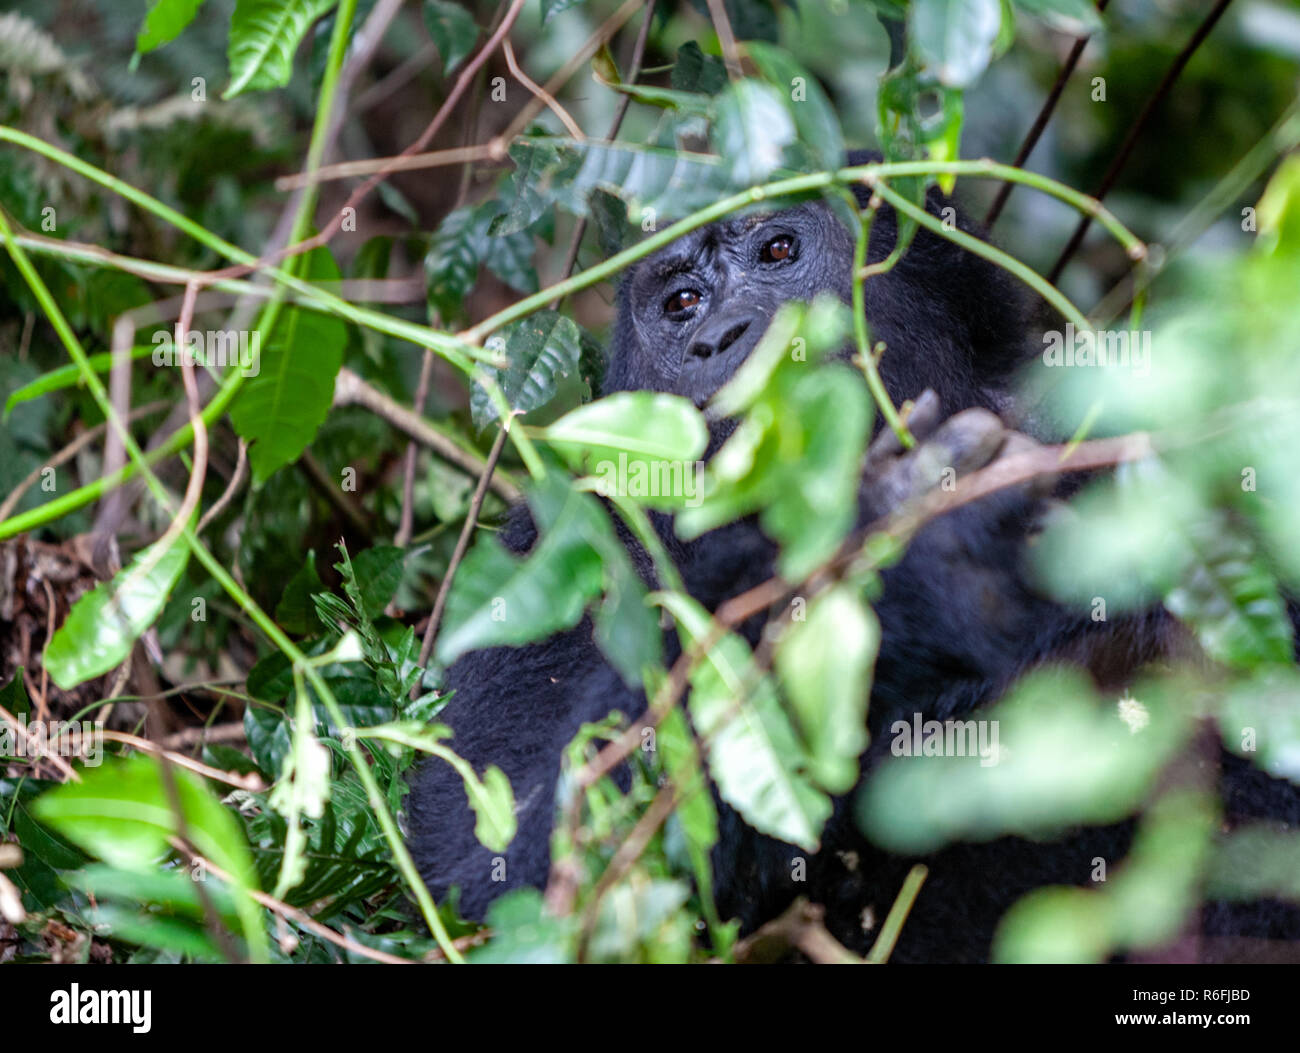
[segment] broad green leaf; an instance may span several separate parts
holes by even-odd
[[[297,307],[286,307],[261,350],[259,372],[247,380],[233,406],[230,414],[238,434],[249,443],[249,458],[255,481],[260,485],[282,467],[295,461],[315,437],[332,404],[335,378],[340,367],[348,332],[344,322]],[[338,281],[342,274],[323,246],[308,253],[305,278],[316,281]]]
[[[496,538],[481,538],[458,569],[448,600],[445,619],[437,644],[438,661],[445,666],[467,651],[490,646],[525,643],[577,624],[588,601],[599,593],[602,581],[602,562],[589,540],[593,497],[567,488],[555,513],[537,518],[549,520],[547,526],[540,523],[541,537],[527,557],[522,559],[506,551]]]
[[[815,78],[785,51],[767,43],[756,41],[747,44],[748,53],[759,68],[765,79],[781,93],[796,129],[799,142],[811,152],[809,167],[817,169],[835,169],[843,163],[845,148],[839,121],[831,104]]]
[[[480,267],[485,266],[515,290],[527,293],[537,290],[537,276],[531,264],[533,241],[531,235],[521,232],[498,236],[488,234],[492,223],[501,214],[500,203],[490,199],[479,206],[457,209],[446,216],[431,239],[424,263],[429,307],[446,325],[466,320],[465,302],[477,281]]]
[[[56,368],[14,390],[6,399],[4,413],[6,419],[15,406],[51,392],[78,385],[81,381],[81,368],[76,363]],[[93,371],[99,374],[107,373],[111,369],[113,357],[111,351],[88,356],[89,363]],[[158,345],[141,345],[131,348],[130,359],[134,361],[152,355]]]
[[[193,20],[204,0],[154,0],[137,35],[135,49],[138,54],[145,54],[175,39]]]
[[[23,667],[18,665],[9,683],[0,688],[0,706],[7,710],[10,714],[20,717],[24,717],[30,712],[31,706],[30,700],[27,694],[23,678]]]
[[[467,959],[474,964],[561,964],[576,961],[577,919],[573,917],[556,918],[546,910],[541,892],[533,888],[520,888],[505,894],[494,901],[488,911],[486,922],[496,936],[486,944],[470,952]]]
[[[926,853],[954,840],[986,841],[1008,834],[1039,839],[1078,825],[1116,823],[1141,805],[1162,768],[1184,743],[1188,725],[1185,707],[1146,687],[1136,697],[1102,702],[1082,674],[1069,670],[1030,673],[1002,702],[959,719],[940,721],[904,711],[882,734],[889,734],[891,756],[875,768],[859,797],[858,814],[863,830],[881,846],[898,853]]]
[[[282,628],[301,636],[320,631],[322,627],[311,599],[312,594],[324,591],[325,587],[316,570],[314,550],[309,550],[305,558],[303,567],[290,579],[275,609],[275,619]],[[287,684],[275,698],[283,697]],[[249,689],[257,697],[267,697],[253,692],[251,685]],[[253,679],[251,670],[249,680]]]
[[[710,405],[713,413],[741,417],[739,425],[706,467],[704,500],[683,510],[676,519],[677,534],[687,540],[741,516],[757,512],[764,531],[782,546],[779,568],[788,579],[797,582],[832,555],[854,522],[861,464],[870,427],[871,402],[861,377],[842,363],[819,361],[842,345],[846,325],[843,305],[821,298],[810,307],[790,303],[779,312],[755,350]]]
[[[1207,877],[1207,894],[1215,898],[1243,901],[1272,898],[1300,903],[1300,833],[1281,824],[1257,822],[1242,826],[1223,837],[1215,849]]]
[[[165,545],[161,540],[140,552],[109,583],[102,583],[76,601],[64,622],[47,645],[43,665],[59,688],[66,690],[115,668],[126,660],[134,643],[157,619],[185,567],[189,553],[188,543],[178,537]]]
[[[1293,666],[1268,666],[1232,684],[1219,701],[1218,724],[1225,746],[1234,753],[1244,757],[1269,774],[1300,785],[1300,675]]]
[[[776,652],[776,667],[810,753],[811,773],[818,784],[832,793],[847,793],[858,781],[858,758],[868,745],[866,718],[872,670],[880,644],[880,626],[873,612],[860,601],[853,587],[839,584],[815,598],[806,612],[806,620],[793,622],[782,637]]]
[[[400,583],[404,569],[405,551],[394,546],[376,546],[358,553],[352,560],[357,583],[365,611],[372,618],[378,618],[391,600]]]
[[[621,392],[578,407],[538,432],[540,437],[557,449],[576,470],[585,470],[612,481],[627,477],[628,472],[659,473],[667,466],[678,467],[677,477],[690,486],[694,481],[685,477],[705,451],[709,434],[702,415],[689,400],[678,396],[647,392]],[[682,499],[694,494],[677,491],[651,495]],[[621,491],[612,488],[600,490],[605,497]],[[643,496],[622,492],[620,496]]]
[[[973,84],[988,66],[999,32],[1002,13],[999,0],[914,0],[911,10],[909,39],[914,52],[935,74],[942,84],[964,89]]]
[[[1016,7],[1042,18],[1056,26],[1077,35],[1091,34],[1102,27],[1102,20],[1092,0],[1011,0]]]
[[[732,182],[741,186],[761,183],[783,163],[785,147],[795,141],[795,125],[781,95],[770,85],[748,79],[735,82],[719,97],[713,139],[718,153],[728,163]]]
[[[231,21],[228,51],[230,83],[222,96],[225,100],[246,92],[286,86],[291,78],[294,55],[312,23],[334,7],[338,0],[238,0]]]
[[[1275,580],[1243,526],[1218,513],[1207,519],[1185,523],[1182,532],[1195,556],[1179,585],[1165,595],[1165,605],[1182,621],[1191,627],[1208,655],[1216,661],[1248,670],[1267,663],[1291,663],[1293,652],[1293,630]]]
[[[630,219],[639,224],[652,219],[656,228],[669,218],[677,218],[716,202],[718,198],[737,188],[731,178],[731,168],[718,157],[663,146],[588,141],[580,143],[543,137],[522,137],[512,145],[511,154],[518,162],[527,150],[545,151],[546,187],[552,200],[574,215],[587,215],[589,194],[598,188],[625,201]]]
[[[543,26],[547,23],[556,15],[586,1],[584,0],[541,0],[542,18]]]
[[[265,939],[260,910],[248,894],[256,887],[256,875],[246,842],[235,818],[209,792],[201,779],[178,767],[170,772],[182,816],[177,815],[157,760],[139,755],[82,772],[81,782],[69,782],[43,795],[33,806],[33,814],[85,850],[118,868],[142,872],[153,871],[169,849],[168,837],[184,835],[198,851],[229,874],[246,940],[255,959],[265,958]]]
[[[721,795],[758,831],[814,852],[818,848],[822,829],[831,812],[831,799],[814,786],[807,775],[807,758],[768,678],[759,674],[745,640],[728,632],[711,648],[692,673],[688,706],[696,732],[708,745],[708,766]],[[656,598],[676,619],[684,651],[708,638],[711,620],[707,612],[691,598],[679,593],[658,593]]]
[[[541,311],[488,338],[485,344],[487,349],[504,354],[510,365],[504,370],[491,370],[510,406],[525,413],[543,406],[555,396],[560,381],[577,372],[580,355],[580,335],[577,325],[570,319],[554,311]],[[497,408],[481,385],[476,384],[471,393],[471,407],[476,427],[482,428],[498,418]]]
[[[442,60],[444,76],[454,71],[473,49],[479,32],[472,15],[462,4],[444,0],[424,0],[423,9],[424,21]]]
[[[1103,963],[1114,953],[1162,947],[1184,930],[1196,906],[1216,824],[1215,808],[1209,795],[1186,791],[1164,794],[1144,816],[1129,853],[1116,872],[1090,889],[1053,886],[1037,889],[1014,904],[997,929],[992,950],[993,960],[1002,963]]]
[[[703,54],[698,43],[692,40],[687,42],[678,49],[671,75],[671,84],[674,90],[715,95],[727,86],[728,81],[725,66],[717,57]]]

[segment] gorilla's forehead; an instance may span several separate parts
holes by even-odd
[[[770,204],[755,205],[740,213],[685,234],[634,267],[634,280],[654,279],[665,280],[718,253],[743,244],[755,229],[782,224],[795,228],[795,232],[826,233],[832,228],[842,230],[839,222],[822,202],[811,201],[784,208],[774,207]]]

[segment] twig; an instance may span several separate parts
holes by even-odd
[[[706,0],[711,20],[719,39],[728,76],[732,80],[738,80],[744,77],[737,42],[727,14],[723,0]]]
[[[38,752],[33,749],[35,742],[28,732],[26,725],[5,708],[0,705],[0,719],[13,727],[16,733],[26,744],[25,749],[34,756],[41,756],[50,761],[69,780],[79,782],[81,778],[64,759],[56,753]]]
[[[1017,168],[1023,167],[1036,145],[1052,115],[1067,83],[1091,38],[1090,34],[1077,38],[1052,87],[1012,163]],[[984,221],[985,229],[991,229],[999,217],[1015,185],[1009,181],[1002,184],[991,205]],[[1097,0],[1096,5],[1099,15],[1104,12],[1110,0]]]
[[[335,385],[334,406],[355,404],[363,406],[435,452],[438,456],[476,478],[483,469],[483,461],[458,446],[450,439],[433,429],[423,417],[382,393],[345,367],[340,370]],[[512,503],[520,498],[522,492],[506,473],[495,472],[490,487],[507,502]]]
[[[655,0],[647,0],[643,21],[634,45],[626,83],[635,83],[640,75],[649,33],[654,16]],[[577,220],[568,248],[564,265],[561,273],[565,280],[573,273],[588,220],[584,215]],[[631,93],[622,93],[617,104],[615,115],[606,138],[611,141],[616,139],[632,99]],[[551,302],[551,310],[559,309],[562,297]]]
[[[1104,198],[1118,177],[1152,114],[1168,93],[1192,55],[1212,30],[1231,0],[1219,0],[1178,55],[1132,125],[1120,149],[1112,161],[1093,196],[1098,201]],[[1072,236],[1053,267],[1047,279],[1050,284],[1055,285],[1066,265],[1078,249],[1091,223],[1090,217],[1085,215],[1080,220]]]
[[[399,957],[386,952],[368,947],[327,927],[302,911],[257,889],[248,889],[248,894],[258,903],[272,912],[353,953],[380,962],[391,964],[415,964],[412,960]],[[173,847],[228,885],[234,887],[236,883],[228,872],[196,851],[179,838],[168,838]]]
[[[585,141],[586,137],[577,123],[551,94],[531,79],[517,63],[511,44],[508,39],[503,41],[502,46],[508,69],[524,87],[556,115],[572,137],[579,142]]]
[[[161,747],[175,750],[198,744],[234,742],[243,741],[246,737],[245,727],[241,722],[209,727],[196,727],[186,728],[167,736],[161,740]]]
[[[466,551],[477,521],[489,483],[503,448],[510,422],[502,421],[471,501],[464,525],[437,594],[433,610],[423,637],[419,659],[420,667],[427,666],[455,572]],[[412,698],[417,697],[419,685],[412,687]]]
[[[740,964],[766,964],[778,962],[785,958],[791,949],[798,949],[813,962],[819,964],[863,964],[863,960],[852,954],[827,931],[824,925],[825,908],[801,896],[795,899],[781,915],[767,922],[750,935],[737,942],[733,953],[735,961]]]
[[[237,463],[234,472],[226,489],[217,501],[204,513],[197,527],[197,533],[202,534],[205,529],[230,503],[244,480],[247,469],[247,444],[241,437],[238,441]]]
[[[261,777],[252,772],[246,775],[231,771],[224,771],[163,747],[151,740],[125,732],[104,729],[100,733],[105,740],[119,742],[146,753],[160,756],[165,755],[171,762],[214,780],[249,792],[258,792],[267,788]]]

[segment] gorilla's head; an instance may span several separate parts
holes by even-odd
[[[621,284],[614,341],[603,391],[652,390],[681,394],[702,405],[733,373],[755,347],[778,308],[790,299],[807,301],[826,290],[850,300],[854,238],[825,202],[808,201],[787,208],[750,211],[689,233],[628,271]],[[865,307],[873,342],[885,341],[881,370],[894,402],[915,397],[927,387],[935,389],[947,413],[975,405],[1003,410],[1007,377],[1024,356],[1025,308],[1017,290],[1001,270],[938,236],[921,229],[894,270],[869,278],[865,285]],[[893,210],[883,207],[872,224],[868,261],[884,260],[894,246],[898,227]],[[934,191],[926,204],[931,212],[977,234],[952,203]],[[855,165],[877,158],[865,153],[848,158]],[[859,203],[866,204],[866,188],[854,187]]]
[[[647,388],[680,394],[702,403],[726,382],[757,344],[780,306],[790,300],[810,301],[821,291],[832,290],[849,299],[853,244],[848,230],[821,203],[807,203],[781,210],[751,212],[692,232],[638,266],[625,281],[619,321],[640,352],[611,364],[632,371],[619,387]],[[618,341],[615,352],[626,349],[625,341]]]

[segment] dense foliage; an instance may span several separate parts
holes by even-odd
[[[1237,5],[1152,115],[1104,212],[1070,186],[1093,189],[1205,4],[1071,0],[728,0],[724,2],[156,0],[150,4],[16,3],[0,20],[0,496],[0,853],[0,959],[112,960],[733,960],[750,952],[709,895],[717,816],[704,773],[751,826],[813,852],[835,796],[854,789],[879,628],[870,603],[919,522],[904,515],[855,534],[856,488],[876,406],[907,444],[906,407],[887,405],[869,336],[841,303],[790,304],[715,407],[741,423],[693,495],[600,487],[600,464],[694,464],[708,440],[705,413],[681,397],[640,392],[595,399],[617,273],[682,233],[764,199],[824,195],[856,231],[869,223],[845,188],[866,180],[910,222],[963,236],[915,207],[933,183],[987,203],[1003,178],[1019,181],[987,257],[1011,268],[1080,333],[1131,339],[1133,358],[1107,368],[1030,369],[1024,392],[1078,441],[1134,435],[1114,473],[1088,485],[1034,547],[1043,587],[1104,617],[1164,602],[1214,662],[1212,675],[1171,663],[1111,699],[1073,673],[1034,673],[997,707],[1004,756],[881,766],[856,804],[865,830],[898,852],[1136,816],[1136,848],[1096,890],[1045,888],[1017,903],[998,934],[1001,959],[1094,959],[1167,945],[1204,897],[1300,896],[1300,835],[1258,827],[1221,835],[1213,788],[1164,779],[1208,729],[1264,771],[1300,782],[1300,681],[1283,591],[1300,589],[1300,308],[1300,111],[1294,103],[1300,17],[1259,0]],[[470,649],[540,639],[587,614],[609,662],[652,701],[645,728],[611,715],[568,748],[551,888],[502,898],[481,932],[429,898],[400,840],[405,771],[422,752],[458,767],[485,846],[502,851],[514,832],[514,791],[501,771],[466,766],[440,718],[442,670]],[[679,589],[647,522],[648,508],[673,510],[683,537],[753,514],[781,548],[779,598],[797,600],[759,652]],[[1075,38],[1092,38],[1026,171],[970,159],[1010,160]],[[508,552],[491,530],[511,498],[528,499],[543,538],[526,558]],[[662,590],[648,592],[618,538],[617,519],[656,555]],[[1043,280],[1083,209],[1097,222],[1057,285]],[[100,722],[80,746],[25,731],[55,722]],[[908,881],[871,957],[884,960],[917,886]],[[844,169],[845,146],[872,142],[885,161]],[[678,632],[686,657],[665,668],[661,626]],[[605,760],[625,756],[631,785],[616,786]],[[850,339],[858,356],[811,370]]]

